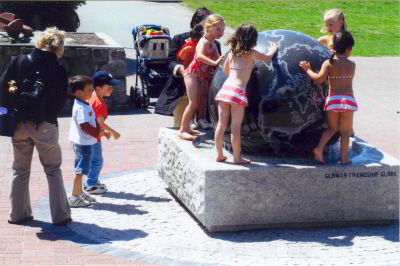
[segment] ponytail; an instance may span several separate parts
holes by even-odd
[[[333,59],[336,54],[336,52],[333,52],[330,58],[329,57],[329,61],[332,65],[333,62]]]

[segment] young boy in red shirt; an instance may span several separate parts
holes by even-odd
[[[120,137],[119,133],[113,129],[108,124],[104,123],[108,116],[108,111],[107,104],[105,104],[103,97],[106,96],[111,96],[114,85],[117,85],[121,82],[118,80],[113,78],[111,74],[105,71],[99,71],[94,74],[93,79],[93,83],[94,91],[89,101],[89,103],[92,107],[96,115],[96,121],[102,129],[110,133],[116,140]],[[99,182],[98,178],[103,165],[103,161],[101,139],[100,137],[97,137],[97,142],[93,146],[93,150],[90,170],[88,176],[87,181],[85,187],[85,191],[90,194],[104,194],[107,190],[105,185]]]

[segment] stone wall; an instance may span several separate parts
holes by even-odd
[[[126,79],[127,71],[126,56],[124,48],[119,45],[104,33],[68,33],[68,35],[93,34],[100,39],[104,40],[105,45],[79,45],[79,43],[66,41],[64,56],[61,60],[67,69],[69,76],[80,75],[92,76],[97,70],[104,70],[109,72],[117,79],[121,81],[119,85],[114,87],[113,93],[111,97],[106,97],[105,100],[108,105],[110,111],[125,111],[130,108],[129,97],[126,92]],[[5,70],[12,56],[22,54],[30,53],[34,48],[34,37],[30,43],[22,43],[14,44],[10,42],[9,38],[4,37],[0,39],[0,74]],[[62,112],[68,114],[72,111],[73,97],[70,96]],[[2,36],[6,33],[1,32]]]

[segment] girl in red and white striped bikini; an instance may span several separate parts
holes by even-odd
[[[329,89],[328,96],[326,100],[324,109],[328,115],[328,129],[324,131],[318,145],[313,151],[317,161],[324,163],[323,153],[325,145],[336,132],[340,131],[340,160],[338,163],[351,165],[352,161],[348,159],[348,153],[349,139],[353,131],[353,112],[358,110],[358,106],[353,94],[352,83],[354,77],[356,64],[348,59],[352,51],[354,44],[354,40],[351,34],[346,31],[341,31],[333,34],[333,47],[336,52],[333,53],[330,59],[324,62],[318,74],[312,71],[310,64],[306,61],[300,61],[300,67],[307,73],[309,77],[317,83],[321,83],[328,79]]]
[[[228,158],[223,153],[223,141],[224,133],[228,125],[230,115],[232,115],[231,122],[231,139],[233,154],[233,162],[236,164],[243,164],[250,163],[249,159],[245,159],[240,156],[241,150],[240,140],[241,141],[240,131],[245,109],[248,104],[246,89],[254,64],[254,60],[270,60],[277,51],[276,44],[269,48],[267,54],[263,54],[253,49],[256,46],[258,34],[254,26],[247,24],[241,24],[226,44],[231,46],[231,50],[228,57],[225,62],[224,67],[224,74],[229,76],[216,96],[215,100],[218,102],[218,112],[219,120],[216,128],[215,137],[215,143],[217,151],[217,156],[216,161],[220,162],[224,161]]]

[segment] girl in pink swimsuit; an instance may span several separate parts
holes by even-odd
[[[276,45],[269,48],[267,55],[252,49],[256,46],[258,34],[254,26],[247,24],[241,24],[227,43],[231,45],[231,50],[228,57],[225,62],[224,67],[224,71],[225,75],[229,75],[219,92],[217,94],[215,100],[218,101],[218,112],[219,120],[216,128],[215,137],[215,142],[217,153],[216,161],[220,162],[224,161],[228,158],[223,153],[223,138],[231,115],[231,140],[233,152],[233,162],[236,164],[245,164],[251,162],[241,157],[241,147],[240,143],[241,139],[240,131],[245,109],[248,105],[246,89],[254,64],[254,60],[270,60],[277,51]]]
[[[207,17],[204,22],[205,34],[197,43],[195,55],[193,60],[184,72],[184,80],[189,101],[189,103],[184,112],[183,115],[180,129],[177,136],[185,140],[192,140],[195,138],[194,134],[199,134],[200,132],[189,127],[189,123],[197,109],[204,110],[204,119],[205,117],[205,106],[199,106],[199,97],[207,97],[209,85],[208,79],[213,66],[218,66],[223,59],[219,54],[214,40],[223,37],[225,26],[223,17],[219,15],[213,14]],[[201,101],[205,105],[206,101]]]
[[[333,53],[330,59],[324,62],[318,74],[311,70],[310,64],[306,61],[301,61],[300,66],[308,75],[311,79],[317,83],[321,83],[327,80],[329,85],[329,91],[324,108],[327,112],[328,116],[328,129],[324,131],[318,145],[313,151],[317,161],[324,163],[323,153],[325,145],[336,132],[340,131],[340,159],[339,163],[344,164],[349,164],[352,162],[348,158],[348,153],[349,139],[353,131],[353,113],[358,110],[357,103],[353,95],[352,82],[354,77],[356,64],[348,59],[352,51],[354,44],[354,40],[351,34],[346,31],[341,31],[333,34],[333,47],[336,52]]]

